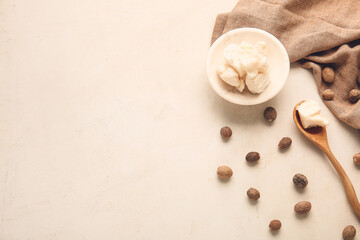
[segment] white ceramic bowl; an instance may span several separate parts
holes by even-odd
[[[206,71],[208,79],[212,87],[218,95],[230,102],[241,105],[253,105],[265,102],[277,95],[283,87],[288,77],[290,67],[289,58],[286,49],[278,39],[269,33],[263,30],[254,28],[239,28],[226,33],[216,40],[210,48],[207,59],[206,66]],[[218,65],[225,62],[223,54],[224,49],[230,44],[235,43],[240,43],[242,40],[254,44],[258,41],[262,41],[266,42],[267,55],[269,66],[267,74],[269,73],[270,83],[262,93],[258,94],[252,94],[246,89],[242,93],[238,91],[233,87],[222,81],[216,72]]]

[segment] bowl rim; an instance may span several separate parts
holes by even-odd
[[[235,104],[242,105],[255,105],[263,103],[268,101],[276,96],[283,88],[288,78],[289,73],[290,69],[290,62],[288,54],[283,44],[275,36],[264,30],[256,28],[244,27],[243,28],[239,28],[231,30],[227,32],[221,36],[212,44],[210,48],[207,56],[206,67],[206,72],[208,80],[210,84],[213,89],[219,96],[228,101]],[[250,101],[245,102],[237,98],[233,98],[228,95],[224,94],[220,91],[221,88],[215,82],[211,80],[210,75],[210,71],[209,67],[213,53],[216,48],[222,41],[224,39],[232,35],[239,33],[240,32],[254,32],[259,33],[265,35],[275,42],[279,48],[285,60],[286,69],[283,70],[285,71],[284,78],[285,78],[278,89],[270,94],[268,98],[264,100],[254,99]]]

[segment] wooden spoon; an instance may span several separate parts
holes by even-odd
[[[293,112],[293,116],[295,123],[301,132],[312,142],[321,150],[322,150],[329,159],[336,171],[340,177],[343,184],[349,202],[356,216],[360,219],[360,205],[356,195],[356,193],[350,180],[346,173],[331,151],[328,143],[327,136],[326,127],[313,127],[308,129],[304,129],[301,123],[299,115],[297,111],[297,107],[305,101],[302,101],[296,105]]]

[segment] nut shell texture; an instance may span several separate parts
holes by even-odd
[[[306,201],[304,201],[297,203],[294,207],[294,211],[298,214],[304,214],[309,212],[310,211],[312,206],[310,202]]]
[[[352,89],[349,93],[349,99],[352,103],[356,103],[360,98],[360,90],[358,89]]]
[[[249,152],[246,156],[246,158],[245,156],[246,161],[251,162],[257,162],[260,158],[260,154],[257,152]]]
[[[232,131],[229,127],[225,126],[226,127],[222,127],[220,131],[220,133],[222,137],[224,140],[228,140],[232,135]]]
[[[335,95],[334,91],[331,90],[331,89],[327,89],[322,92],[322,96],[324,100],[333,100]]]
[[[349,225],[348,226],[344,228],[342,235],[343,239],[346,240],[350,240],[354,239],[354,238],[356,234],[356,229],[353,227],[355,226]]]
[[[269,122],[273,122],[277,117],[277,111],[272,107],[267,107],[264,111],[264,118]]]
[[[305,188],[307,186],[308,182],[308,181],[305,175],[298,173],[299,174],[295,174],[293,178],[293,183],[294,183],[296,187],[301,188]]]
[[[353,160],[356,166],[360,166],[360,153],[358,153],[353,156]]]
[[[270,229],[274,231],[275,231],[280,229],[282,225],[280,221],[278,220],[272,220],[269,225]]]
[[[288,137],[283,137],[279,143],[278,145],[278,149],[281,150],[285,149],[291,146],[292,142],[292,139]]]
[[[335,77],[335,73],[333,69],[329,67],[325,67],[322,71],[322,77],[323,81],[328,82],[326,83],[331,83],[333,82]]]
[[[260,193],[257,189],[253,188],[249,188],[251,189],[248,189],[247,194],[250,199],[254,200],[258,200],[260,197]]]
[[[233,174],[233,172],[231,168],[227,166],[219,166],[217,170],[217,174],[219,178],[224,179],[229,179]]]

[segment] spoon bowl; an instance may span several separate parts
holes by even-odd
[[[326,127],[313,127],[306,129],[303,126],[301,122],[299,114],[297,110],[297,107],[305,101],[300,101],[295,107],[293,113],[293,117],[296,125],[301,132],[312,142],[316,145],[322,150],[329,147],[328,145]]]

